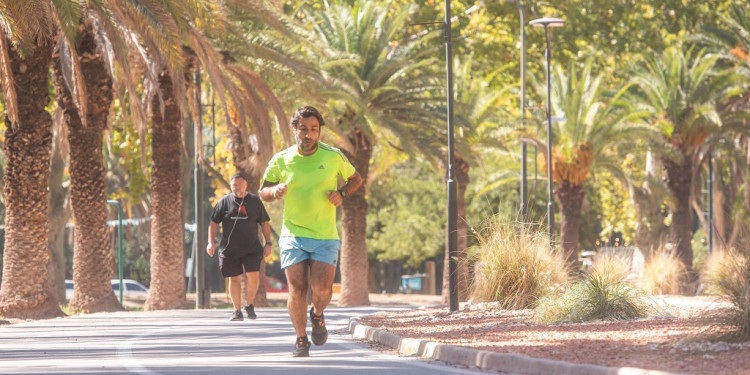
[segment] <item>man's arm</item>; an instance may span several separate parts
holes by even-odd
[[[206,251],[211,257],[213,256],[215,252],[215,248],[214,243],[218,229],[218,224],[212,220],[211,220],[209,225],[208,232],[208,242]]]
[[[287,188],[286,184],[275,183],[264,180],[262,187],[259,191],[259,195],[262,200],[267,202],[271,202],[278,199],[282,199],[287,192]]]
[[[348,178],[346,182],[342,187],[335,191],[329,191],[328,196],[329,202],[338,207],[343,201],[345,197],[347,197],[354,192],[361,186],[362,182],[362,177],[356,171],[352,176]]]
[[[346,182],[338,191],[344,196],[349,196],[357,190],[362,184],[363,180],[361,176],[357,171],[352,176],[348,178]]]
[[[263,236],[265,240],[264,251],[264,257],[266,257],[270,255],[272,250],[272,242],[270,226],[270,221],[266,221],[266,222],[261,223],[261,231]]]

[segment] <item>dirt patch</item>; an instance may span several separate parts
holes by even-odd
[[[520,354],[533,357],[613,367],[629,367],[704,375],[750,375],[750,343],[741,343],[710,340],[706,338],[727,333],[731,330],[716,317],[731,305],[726,302],[706,297],[662,296],[653,300],[661,308],[659,316],[633,321],[602,321],[568,324],[540,324],[533,321],[533,310],[502,310],[494,303],[463,304],[458,312],[450,313],[446,307],[425,308],[396,312],[384,312],[364,317],[360,320],[361,324],[394,333],[403,337],[418,338],[453,345],[491,351]]]

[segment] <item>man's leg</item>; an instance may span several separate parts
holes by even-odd
[[[335,274],[335,266],[320,261],[312,260],[310,281],[311,283],[313,307],[310,310],[310,317],[312,329],[311,332],[312,343],[316,345],[322,345],[327,342],[328,334],[323,313],[324,310],[330,302],[332,295],[332,285]]]
[[[332,286],[336,271],[336,267],[330,264],[314,260],[312,260],[310,281],[312,292],[312,300],[315,315],[322,315],[324,310],[328,305],[332,298]]]
[[[307,316],[306,318],[307,307],[308,273],[309,261],[305,260],[294,264],[285,269],[285,273],[287,278],[289,289],[289,294],[287,306],[290,317],[297,337],[305,337],[306,335]]]
[[[239,311],[241,307],[241,275],[240,275],[230,277],[229,288],[229,292],[231,300],[233,306],[235,311]]]
[[[259,272],[246,272],[246,300],[248,305],[252,305],[258,289],[259,287]]]

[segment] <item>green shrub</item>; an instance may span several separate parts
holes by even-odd
[[[729,298],[735,308],[730,314],[729,318],[731,323],[737,326],[739,337],[745,339],[750,338],[750,257],[746,254],[733,250],[726,250],[722,251],[714,251],[710,255],[702,276],[703,280],[706,284],[706,294],[725,296]]]
[[[618,257],[610,257],[597,259],[587,273],[560,296],[543,299],[536,310],[535,318],[542,322],[578,322],[594,320],[626,320],[639,318],[647,316],[651,309],[646,301],[644,293],[631,285],[627,280],[629,269],[625,261]]]
[[[475,301],[488,301],[499,302],[503,309],[520,309],[533,307],[539,298],[552,292],[556,285],[563,283],[568,276],[561,256],[554,256],[549,253],[546,235],[530,225],[494,217],[482,233],[475,233],[478,243],[472,254],[474,265],[474,273],[471,285],[471,298]]]
[[[678,259],[674,253],[664,249],[659,249],[653,253],[646,262],[643,275],[640,281],[641,288],[648,293],[653,294],[679,294],[687,275],[687,271],[683,263]]]

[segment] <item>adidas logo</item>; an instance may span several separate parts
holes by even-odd
[[[324,166],[325,165],[320,165],[318,169],[325,169]]]

